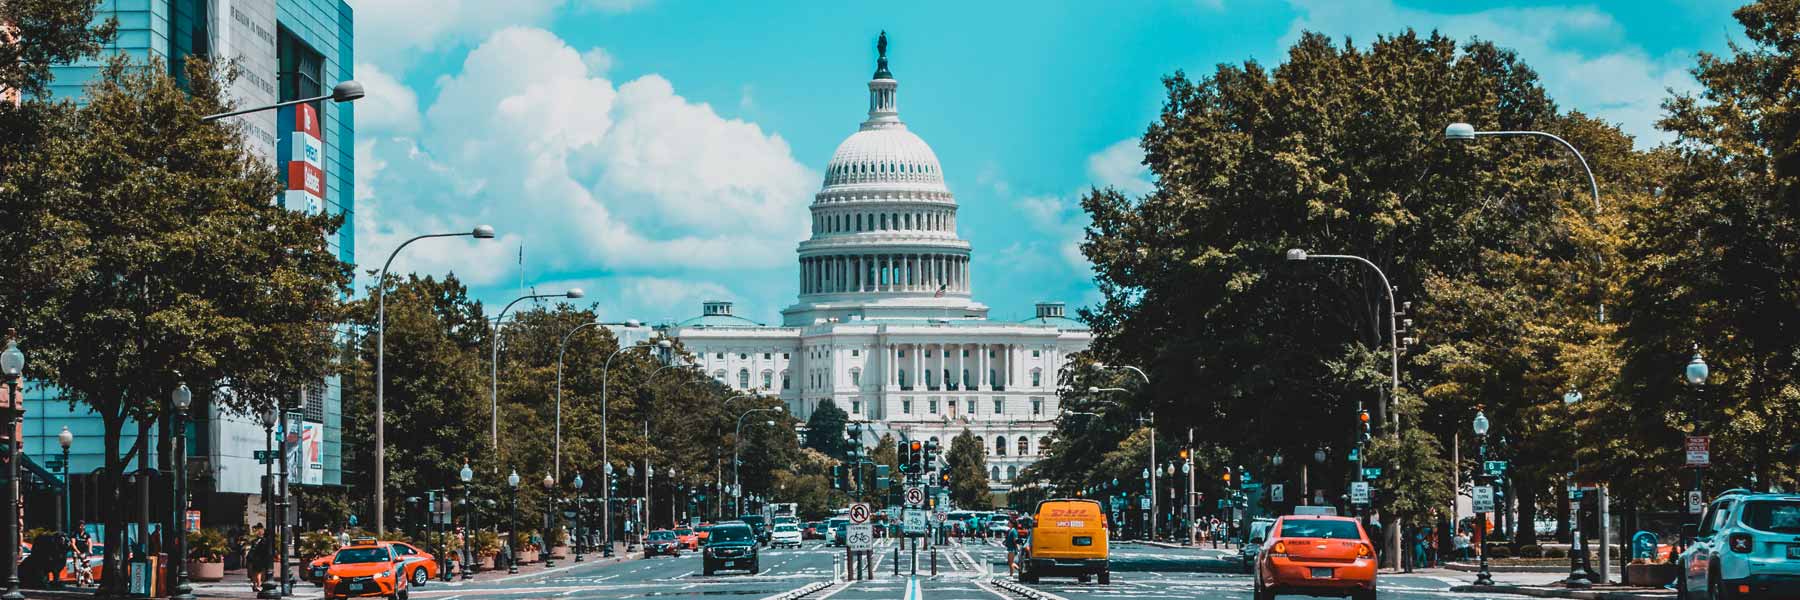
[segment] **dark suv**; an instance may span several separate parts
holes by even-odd
[[[720,570],[746,570],[752,574],[760,573],[757,537],[753,529],[747,524],[740,522],[731,522],[716,525],[711,528],[709,537],[703,549],[703,574],[709,576]]]
[[[770,540],[771,533],[768,521],[765,516],[758,514],[744,514],[739,517],[739,520],[753,528],[754,539],[766,545]]]

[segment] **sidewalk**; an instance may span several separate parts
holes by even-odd
[[[614,557],[603,558],[597,553],[583,553],[583,562],[575,562],[572,555],[556,559],[554,568],[545,569],[542,562],[519,565],[519,573],[509,574],[506,569],[485,570],[475,573],[469,581],[460,580],[460,575],[448,582],[436,579],[419,589],[425,590],[447,588],[453,589],[467,585],[510,581],[559,572],[590,565],[616,563],[643,557],[641,552],[626,554],[623,542],[614,545]],[[193,593],[198,598],[222,598],[242,600],[254,600],[258,594],[250,588],[246,572],[240,569],[226,572],[224,580],[217,582],[192,582]],[[95,587],[81,588],[69,587],[62,590],[24,590],[25,597],[29,599],[62,600],[79,599],[88,600],[94,597]],[[323,588],[299,579],[299,572],[296,566],[290,565],[295,581],[292,594],[285,597],[291,600],[313,600],[323,598]]]
[[[1496,572],[1491,574],[1495,581],[1495,586],[1478,586],[1470,584],[1453,586],[1450,591],[1456,593],[1499,593],[1548,598],[1570,598],[1586,600],[1671,600],[1677,596],[1673,590],[1658,588],[1633,587],[1614,584],[1598,585],[1583,589],[1574,589],[1563,587],[1560,583],[1568,573]],[[1440,569],[1430,570],[1450,574],[1466,582],[1474,580],[1471,574],[1458,570]]]

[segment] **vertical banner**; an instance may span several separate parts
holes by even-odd
[[[326,185],[322,162],[323,150],[321,127],[316,107],[310,104],[295,105],[292,112],[294,119],[288,155],[290,159],[286,166],[287,176],[287,190],[284,195],[285,208],[311,215],[323,212]]]
[[[304,467],[299,476],[299,483],[305,485],[323,485],[324,475],[323,455],[324,441],[324,424],[309,421],[303,423],[300,441],[300,462]]]

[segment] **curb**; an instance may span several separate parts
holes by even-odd
[[[1546,598],[1568,598],[1582,600],[1670,600],[1676,597],[1674,592],[1654,592],[1568,589],[1564,588],[1529,587],[1496,585],[1492,586],[1464,585],[1451,587],[1449,591],[1455,593],[1497,593]]]
[[[1565,565],[1494,565],[1490,563],[1489,571],[1493,573],[1567,573],[1571,570]],[[1452,562],[1442,564],[1443,568],[1456,571],[1473,573],[1479,571],[1479,565],[1474,563]]]
[[[1044,592],[1019,584],[1004,578],[993,578],[990,583],[1006,590],[1026,597],[1032,600],[1067,600],[1067,599],[1057,595]]]
[[[764,600],[796,600],[812,594],[832,586],[836,582],[826,581],[822,581],[809,584],[800,588],[779,594],[766,597]]]

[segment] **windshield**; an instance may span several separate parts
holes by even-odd
[[[1290,538],[1361,539],[1356,522],[1344,520],[1322,520],[1304,519],[1283,522],[1279,537]]]
[[[746,515],[739,518],[744,522],[753,526],[761,526],[764,522],[764,518],[760,515]]]
[[[739,526],[737,527],[716,527],[710,530],[709,542],[718,543],[718,542],[749,541],[752,534],[748,527]]]
[[[1758,530],[1781,533],[1793,533],[1800,534],[1800,501],[1786,500],[1753,500],[1745,503],[1741,520],[1745,526]]]
[[[695,531],[688,529],[680,529],[675,532],[677,536],[685,536],[692,535]]]
[[[782,525],[777,525],[773,531],[780,532],[791,532],[798,531],[797,527],[793,525],[784,524]]]
[[[649,539],[653,541],[670,541],[676,539],[676,535],[674,532],[665,530],[660,530],[658,531],[654,531],[649,534]]]
[[[336,554],[333,560],[334,564],[376,563],[388,561],[390,557],[388,549],[383,547],[374,547],[372,548],[349,548],[341,550]]]

